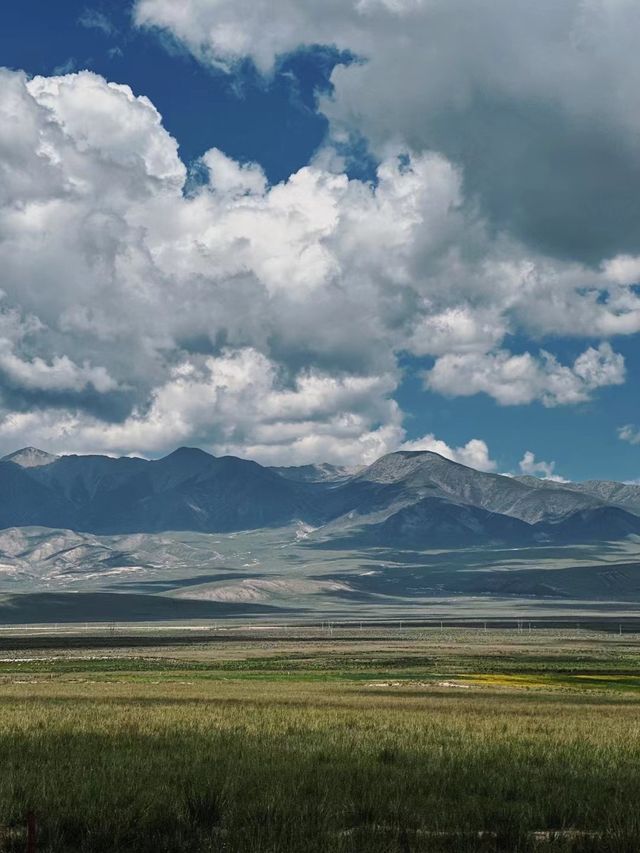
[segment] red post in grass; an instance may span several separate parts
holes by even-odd
[[[27,815],[27,853],[37,853],[37,824],[35,814],[30,811]]]

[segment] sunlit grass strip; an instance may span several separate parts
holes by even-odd
[[[456,677],[460,682],[486,686],[519,688],[523,689],[580,690],[592,689],[597,690],[640,691],[640,676],[601,673],[593,674],[562,674],[546,673],[536,674],[528,673],[524,674],[504,673],[469,673]]]

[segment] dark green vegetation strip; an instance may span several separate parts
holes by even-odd
[[[414,654],[346,651],[334,648],[330,653],[316,650],[315,654],[292,652],[285,654],[227,660],[214,658],[200,659],[143,656],[134,648],[131,655],[102,657],[89,655],[77,656],[77,649],[67,657],[62,657],[59,649],[50,657],[0,659],[0,680],[22,675],[90,675],[96,679],[113,677],[134,679],[145,674],[164,679],[179,679],[187,676],[193,679],[219,679],[223,678],[314,681],[390,679],[411,681],[491,675],[530,676],[541,684],[570,685],[575,689],[640,689],[640,669],[638,656],[623,649],[613,654],[550,655],[539,654],[478,653],[435,650],[432,655],[425,655],[418,650]],[[198,650],[214,655],[218,648],[201,645]]]

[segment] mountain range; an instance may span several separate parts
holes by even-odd
[[[513,477],[477,471],[429,451],[401,451],[385,455],[367,467],[352,471],[327,464],[269,468],[252,461],[229,456],[215,457],[199,449],[184,447],[159,460],[93,455],[53,455],[34,448],[23,448],[0,459],[0,528],[36,526],[100,534],[153,533],[172,530],[218,533],[281,527],[298,521],[306,526],[309,544],[332,542],[332,547],[391,546],[446,548],[476,545],[511,545],[560,544],[617,540],[640,534],[640,486],[606,481],[560,483],[529,477]]]

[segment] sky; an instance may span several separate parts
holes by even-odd
[[[50,451],[162,456],[182,444],[252,458],[264,464],[365,464],[396,449],[429,449],[484,470],[571,479],[640,480],[640,411],[638,400],[640,309],[640,20],[632,0],[324,0],[64,0],[26,0],[3,6],[0,51],[0,453],[31,444]]]

